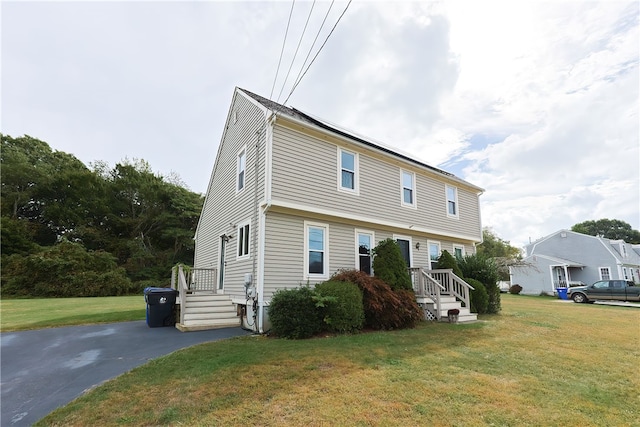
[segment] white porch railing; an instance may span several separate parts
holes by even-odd
[[[211,292],[215,292],[217,285],[217,269],[191,268],[186,268],[182,265],[172,267],[171,282],[171,288],[179,291],[178,297],[180,308],[180,324],[184,324],[184,319],[187,294],[200,291]]]
[[[560,288],[572,287],[579,286],[583,286],[586,284],[580,281],[574,281],[568,280],[570,281],[562,280],[555,280],[554,283],[554,287],[555,289]]]
[[[420,268],[409,268],[416,297],[428,297],[434,301],[436,318],[440,321],[441,305],[442,295],[452,296],[461,302],[461,306],[470,310],[470,291],[475,289],[461,278],[454,274],[452,269],[447,269],[431,270]]]

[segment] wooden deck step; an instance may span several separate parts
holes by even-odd
[[[241,325],[241,320],[237,313],[236,305],[232,303],[230,297],[226,295],[209,293],[195,293],[193,294],[187,294],[184,306],[179,308],[184,311],[182,323],[178,322],[175,327],[182,331],[192,331],[203,330],[227,327],[236,327]]]

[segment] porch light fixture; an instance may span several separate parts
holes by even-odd
[[[418,251],[420,247],[420,243],[418,241],[415,246]]]

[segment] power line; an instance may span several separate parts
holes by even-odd
[[[288,79],[291,70],[295,61],[297,54],[305,33],[315,5],[316,0],[314,0],[311,7],[309,14],[306,21],[301,35],[292,60],[284,81],[277,98],[276,102],[279,102],[280,97]]]
[[[309,50],[302,65],[294,82],[297,82],[300,77],[305,66],[308,60],[320,34],[331,10],[335,0],[332,0],[319,29]]]
[[[294,85],[291,90],[289,94],[283,103],[284,106],[295,90],[298,85],[306,74],[310,67],[314,62],[325,45],[335,29],[342,18],[348,9],[352,1],[353,0],[349,0],[349,2],[331,30],[327,37],[307,67],[302,75]]]
[[[293,0],[290,12],[286,29],[282,47],[280,57],[277,68],[269,99],[273,98],[272,97],[280,67],[286,41],[289,27],[291,21],[292,13],[294,8],[295,2],[295,0]]]

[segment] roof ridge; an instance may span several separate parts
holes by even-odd
[[[314,117],[309,114],[295,108],[286,106],[256,94],[248,90],[238,87],[238,89],[245,93],[268,109],[277,112],[284,113],[299,120],[302,120],[329,131],[389,154],[431,170],[448,177],[456,179],[481,191],[485,191],[483,189],[462,179],[451,173],[423,162],[412,156],[400,152],[388,145],[371,141],[369,137],[363,136],[358,136],[356,132],[331,123],[323,119]]]

